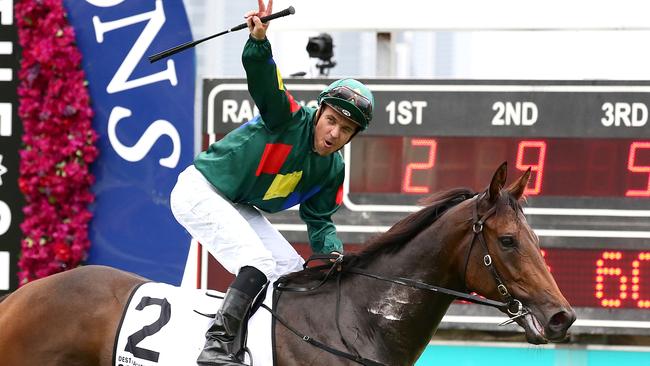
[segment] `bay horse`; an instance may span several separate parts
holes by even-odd
[[[504,162],[496,171],[487,189],[478,195],[467,189],[458,188],[434,195],[422,202],[425,207],[401,220],[385,233],[370,240],[361,252],[344,256],[332,278],[323,280],[323,272],[309,269],[286,276],[276,283],[280,289],[307,287],[320,283],[314,291],[276,292],[275,312],[280,321],[274,323],[275,365],[413,365],[434,334],[443,316],[458,293],[475,292],[495,303],[506,304],[499,308],[524,329],[527,341],[533,344],[564,341],[576,315],[558,288],[543,259],[537,237],[526,221],[520,204],[531,170],[527,172],[505,189],[507,167]],[[116,330],[132,290],[147,279],[112,268],[100,266],[84,266],[27,284],[0,301],[0,365],[23,366],[110,366]],[[296,337],[296,330],[314,337],[322,347],[315,347],[308,337]],[[341,357],[342,353],[355,357]]]

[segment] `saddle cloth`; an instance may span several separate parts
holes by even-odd
[[[149,282],[141,285],[134,290],[125,309],[117,332],[113,355],[113,366],[165,366],[196,365],[196,360],[205,343],[205,333],[213,320],[205,314],[214,315],[221,305],[223,293],[212,291],[182,288],[162,283]],[[251,318],[248,324],[248,337],[247,346],[251,353],[255,366],[273,365],[271,315],[266,309],[260,308]],[[270,308],[273,291],[269,290],[264,303]],[[250,356],[246,355],[246,363],[251,364]]]

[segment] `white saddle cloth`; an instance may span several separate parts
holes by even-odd
[[[212,319],[202,314],[214,314],[219,309],[223,296],[221,292],[182,288],[162,283],[145,283],[137,288],[132,295],[126,308],[117,334],[113,357],[113,366],[165,366],[196,365],[196,360],[205,343],[205,333],[209,327]],[[251,352],[255,366],[273,366],[271,315],[266,309],[260,308],[250,319],[248,327],[248,338],[247,345]],[[264,303],[271,308],[272,288],[267,291],[267,296]],[[250,365],[250,359],[246,355],[246,363]]]

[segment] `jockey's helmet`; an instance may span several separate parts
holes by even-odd
[[[347,78],[338,80],[334,82],[321,92],[318,98],[318,104],[324,103],[333,108],[359,125],[361,130],[365,130],[368,126],[372,118],[374,106],[374,98],[372,92],[362,83],[354,79]]]

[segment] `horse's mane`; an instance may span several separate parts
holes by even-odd
[[[380,254],[395,252],[429,226],[445,213],[449,208],[453,207],[469,198],[473,197],[475,194],[472,190],[465,188],[456,188],[434,194],[419,201],[417,205],[426,206],[418,211],[411,214],[398,222],[394,225],[386,232],[370,239],[366,243],[363,249],[357,253],[346,255],[348,265],[359,265]]]
[[[388,231],[368,240],[360,252],[344,255],[343,267],[358,266],[363,266],[374,258],[379,255],[397,251],[440,217],[450,208],[474,196],[475,192],[467,188],[456,188],[434,194],[419,201],[418,204],[425,207],[420,210],[409,215],[392,226]],[[293,273],[286,276],[285,280],[291,282],[303,282],[320,279],[324,276],[321,271],[307,269],[303,271]]]

